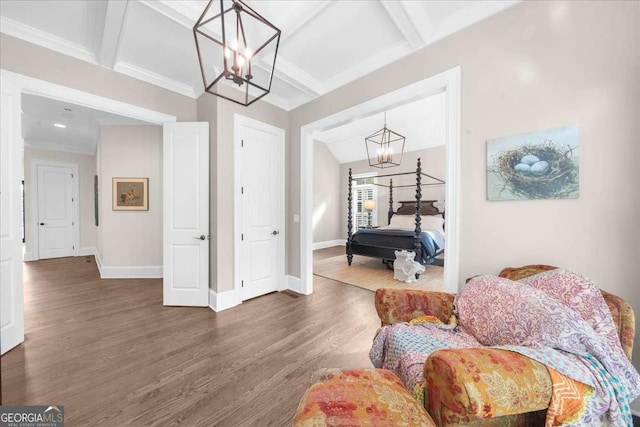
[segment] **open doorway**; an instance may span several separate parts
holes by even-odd
[[[415,206],[417,161],[421,160],[421,211],[429,207],[430,215],[422,217],[421,236],[425,241],[423,253],[426,268],[413,288],[442,291],[444,280],[444,257],[446,246],[444,230],[446,183],[445,179],[446,158],[446,94],[444,91],[314,134],[313,244],[314,254],[314,275],[373,290],[382,287],[404,286],[401,282],[394,281],[391,269],[394,257],[387,260],[381,248],[388,246],[410,249],[414,248],[414,239],[407,231],[415,231],[415,208],[411,209],[409,205]],[[400,150],[393,154],[396,165],[383,168],[375,167],[377,154],[366,149],[365,139],[384,125],[404,139],[400,141]],[[351,230],[353,242],[362,240],[363,247],[355,251],[351,258],[345,255],[345,243]],[[391,230],[402,230],[397,236]]]
[[[444,180],[447,184],[444,199],[444,209],[446,213],[446,222],[445,231],[447,246],[444,264],[444,291],[456,292],[458,288],[459,240],[459,219],[458,212],[459,186],[460,106],[460,68],[455,68],[416,83],[305,125],[301,129],[301,186],[300,201],[301,223],[300,264],[301,277],[300,292],[308,294],[313,293],[313,257],[312,253],[313,243],[313,144],[314,138],[317,134],[363,118],[386,111],[405,104],[427,98],[442,92],[446,98],[446,107],[445,150],[446,168]]]
[[[149,126],[149,122],[46,97],[23,93],[21,122],[24,145],[24,185],[26,203],[24,211],[25,231],[25,261],[84,255],[98,255],[98,228],[96,199],[99,193],[96,183],[99,167],[98,146],[101,126]]]

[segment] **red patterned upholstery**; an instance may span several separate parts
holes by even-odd
[[[450,349],[433,352],[423,366],[426,383],[425,406],[438,426],[468,425],[479,426],[525,426],[544,425],[546,413],[552,396],[552,379],[545,365],[516,353],[494,349]],[[455,295],[439,292],[391,289],[377,289],[375,297],[375,306],[383,325],[408,321],[419,316],[432,315],[447,323],[453,311],[453,302]],[[635,322],[633,310],[625,300],[605,291],[601,292],[611,312],[618,331],[625,354],[631,359],[635,330]],[[548,265],[528,265],[523,267],[503,269],[499,275],[510,280],[519,280],[538,273],[556,268]]]

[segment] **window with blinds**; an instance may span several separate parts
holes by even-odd
[[[377,200],[377,187],[373,184],[375,176],[370,174],[365,175],[355,175],[353,181],[353,212],[354,228],[357,229],[365,227],[369,224],[369,212],[365,210],[363,206],[365,200]],[[372,225],[376,225],[377,221],[377,208],[371,211]]]

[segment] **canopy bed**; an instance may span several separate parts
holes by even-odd
[[[422,172],[421,161],[418,158],[416,171],[391,174],[379,175],[374,178],[390,178],[388,185],[377,182],[373,185],[389,188],[389,199],[388,226],[376,228],[367,228],[353,231],[353,217],[352,170],[348,171],[348,211],[347,218],[348,236],[346,244],[346,250],[348,265],[352,263],[353,255],[359,255],[380,258],[388,268],[392,268],[396,250],[408,250],[416,252],[415,260],[424,265],[432,263],[435,257],[444,252],[444,212],[440,212],[434,205],[435,200],[422,200],[422,186],[444,185],[445,181]],[[412,187],[415,185],[402,185],[394,187],[392,177],[397,176],[415,174],[416,178],[416,190],[415,201],[400,201],[400,207],[394,212],[393,205],[393,188]],[[427,178],[432,182],[422,183],[423,176]]]

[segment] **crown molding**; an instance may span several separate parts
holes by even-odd
[[[72,153],[77,154],[92,155],[96,155],[96,148],[94,145],[93,149],[86,147],[78,147],[61,144],[51,143],[39,141],[27,140],[25,138],[24,145],[27,149],[28,148],[53,151],[58,151]]]
[[[43,31],[3,16],[0,16],[0,32],[4,33],[58,52],[94,64],[98,64],[95,52],[88,48]]]
[[[428,45],[472,25],[478,23],[491,16],[522,2],[522,0],[486,0],[477,2],[470,6],[446,18],[438,24],[435,32],[426,41]]]
[[[114,71],[121,73],[126,75],[169,90],[194,99],[197,98],[197,94],[193,87],[145,69],[123,61],[120,61],[114,65]]]

